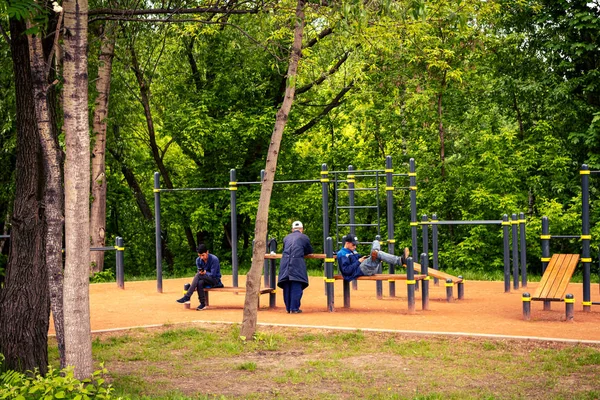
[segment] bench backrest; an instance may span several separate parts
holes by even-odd
[[[539,285],[532,298],[538,300],[560,301],[563,300],[568,284],[579,261],[580,254],[554,254],[551,259],[542,277]]]

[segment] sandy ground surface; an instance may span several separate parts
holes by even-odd
[[[466,281],[464,287],[465,299],[446,303],[446,290],[442,282],[439,287],[431,284],[429,310],[422,310],[421,292],[416,293],[416,310],[413,315],[408,312],[405,281],[396,281],[396,297],[390,299],[388,283],[383,283],[383,299],[377,300],[375,281],[358,281],[358,290],[351,292],[351,308],[343,308],[343,290],[341,281],[335,281],[335,311],[328,313],[323,278],[311,277],[310,286],[305,290],[302,302],[303,314],[286,314],[281,290],[277,290],[277,308],[269,310],[269,295],[262,295],[258,320],[259,324],[271,324],[353,328],[462,334],[499,335],[600,341],[600,306],[592,306],[592,312],[582,312],[582,284],[571,283],[567,291],[575,295],[575,316],[572,322],[565,322],[565,305],[561,302],[553,302],[551,311],[543,311],[543,303],[538,301],[531,303],[531,321],[523,321],[521,296],[524,291],[533,293],[539,283],[530,283],[526,289],[518,289],[504,294],[504,282]],[[158,293],[156,281],[126,282],[125,289],[119,289],[115,283],[95,284],[90,286],[91,326],[93,331],[161,324],[172,324],[196,321],[241,323],[245,294],[210,292],[210,308],[200,312],[194,310],[198,304],[197,294],[193,295],[190,310],[174,301],[182,296],[183,285],[192,278],[179,279],[163,280],[163,293]],[[599,301],[598,285],[592,285],[592,301]],[[231,276],[224,276],[223,281],[226,286],[231,286]],[[245,285],[245,276],[239,276],[239,286]]]

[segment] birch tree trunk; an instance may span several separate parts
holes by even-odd
[[[87,0],[66,0],[63,2],[65,27],[63,65],[64,87],[63,104],[66,153],[65,170],[65,263],[64,296],[66,361],[68,366],[73,366],[75,377],[79,379],[90,377],[93,371],[91,345],[89,294],[90,237],[89,226],[90,166],[90,149],[87,101],[88,97],[87,50],[87,24],[88,4]]]
[[[266,238],[271,194],[276,171],[279,151],[283,133],[294,98],[298,66],[301,55],[304,23],[304,0],[298,0],[296,8],[296,23],[294,31],[294,37],[288,70],[285,94],[282,104],[276,115],[276,120],[268,151],[264,178],[262,182],[255,227],[253,255],[251,268],[247,275],[245,300],[242,325],[240,334],[243,339],[251,339],[256,331],[257,316],[260,285],[266,247]]]
[[[15,183],[15,197],[11,220],[12,226],[9,254],[4,283],[0,288],[0,351],[5,357],[4,368],[16,370],[24,372],[38,368],[41,374],[46,374],[48,362],[47,344],[50,308],[48,292],[48,277],[44,262],[43,239],[43,216],[42,201],[44,184],[42,171],[40,141],[36,123],[27,38],[24,33],[26,28],[25,22],[10,18],[11,52],[15,79],[17,144]]]
[[[48,272],[50,300],[58,346],[61,367],[65,367],[63,311],[63,273],[62,250],[63,228],[63,192],[61,172],[62,154],[59,147],[57,133],[53,116],[49,108],[48,92],[50,88],[48,77],[50,58],[46,63],[42,40],[42,33],[35,35],[28,35],[31,70],[36,119],[42,148],[45,184],[44,196],[45,230],[45,259]],[[60,14],[56,34],[57,36],[60,29]]]
[[[98,77],[96,84],[98,95],[96,99],[93,120],[93,129],[94,147],[92,153],[91,166],[92,170],[91,177],[92,181],[91,192],[90,229],[92,247],[105,247],[106,211],[106,179],[105,172],[106,166],[105,162],[106,138],[107,126],[106,119],[108,112],[112,62],[114,55],[115,40],[114,25],[110,20],[106,25],[102,40],[99,59]],[[95,251],[90,253],[91,262],[90,267],[91,274],[102,271],[104,264],[104,251]]]

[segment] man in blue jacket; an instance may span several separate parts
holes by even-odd
[[[343,237],[342,241],[344,246],[337,254],[338,265],[341,273],[345,281],[351,281],[360,276],[369,276],[381,272],[379,267],[380,261],[398,265],[405,264],[408,256],[408,249],[405,249],[405,256],[401,257],[386,253],[380,250],[380,245],[378,240],[374,240],[372,244],[370,256],[362,256],[356,251],[356,247],[358,240],[354,235],[350,234]]]
[[[196,260],[197,272],[189,288],[183,297],[177,300],[178,303],[184,303],[190,301],[192,293],[197,289],[200,304],[195,310],[200,311],[206,309],[206,305],[204,288],[217,287],[223,287],[221,280],[220,263],[218,258],[209,252],[205,244],[200,244],[197,249],[198,257]]]
[[[306,264],[303,256],[314,253],[311,245],[310,240],[303,232],[303,224],[299,221],[294,221],[292,225],[292,232],[285,237],[283,241],[283,248],[278,281],[278,287],[282,288],[285,306],[288,313],[302,313],[300,308],[303,291],[309,284]]]

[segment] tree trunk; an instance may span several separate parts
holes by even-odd
[[[251,268],[247,275],[245,300],[242,325],[240,334],[243,339],[252,339],[256,330],[257,316],[260,285],[265,253],[270,200],[277,166],[277,161],[283,132],[285,128],[294,98],[298,66],[301,55],[304,23],[304,8],[305,0],[298,0],[296,8],[296,23],[294,31],[294,37],[287,75],[287,83],[283,102],[276,116],[276,120],[268,152],[264,178],[262,183],[255,228],[253,255]]]
[[[50,305],[48,286],[48,275],[44,260],[43,232],[44,228],[42,201],[44,188],[42,159],[39,134],[37,130],[27,38],[24,34],[26,27],[24,22],[10,19],[11,47],[15,82],[16,102],[17,150],[15,181],[15,200],[11,219],[12,227],[9,256],[5,274],[4,286],[0,288],[0,351],[5,357],[4,368],[23,371],[38,369],[42,375],[46,373],[48,364],[47,345],[47,334],[49,325]]]
[[[89,228],[90,167],[90,149],[87,100],[88,96],[87,53],[87,21],[88,5],[87,0],[65,0],[63,4],[65,16],[64,55],[64,93],[63,102],[66,155],[65,170],[65,249],[66,253],[64,289],[65,335],[67,365],[74,367],[75,378],[89,378],[93,371],[91,344],[89,296],[90,235]]]
[[[63,322],[63,267],[62,250],[63,228],[63,191],[61,170],[62,158],[62,153],[59,147],[54,115],[50,110],[48,93],[51,87],[48,82],[48,72],[42,40],[42,34],[38,35],[28,35],[34,99],[37,125],[40,136],[43,159],[45,188],[44,193],[45,233],[45,258],[48,271],[50,300],[57,340],[61,367],[65,367],[64,327]],[[60,30],[60,19],[56,34]]]
[[[110,21],[105,25],[106,30],[102,38],[99,60],[98,78],[96,84],[98,95],[96,99],[93,120],[93,129],[94,145],[91,164],[92,172],[90,223],[91,247],[105,247],[106,211],[106,178],[105,174],[106,160],[105,156],[108,106],[112,65],[115,43],[114,24]],[[91,274],[102,271],[104,264],[104,251],[95,251],[90,253],[91,262],[90,267]]]

